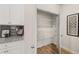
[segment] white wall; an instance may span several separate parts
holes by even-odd
[[[79,53],[79,37],[69,36],[67,34],[67,29],[66,31],[67,27],[66,24],[67,26],[67,21],[66,23],[67,19],[67,15],[74,14],[75,13],[79,13],[79,5],[69,4],[71,5],[62,5],[61,8],[63,8],[59,10],[61,10],[60,13],[60,37],[61,41],[60,44],[61,42],[61,47],[65,48],[75,53]]]
[[[37,22],[38,26],[38,33],[37,46],[38,47],[44,46],[48,44],[53,43],[57,45],[58,43],[57,37],[57,33],[56,29],[57,31],[56,24],[57,19],[56,18],[57,16],[53,14],[48,13],[43,11],[39,11],[39,9],[37,13],[38,17],[37,15],[38,24]]]
[[[37,35],[37,29],[36,31],[37,27],[37,15],[36,11],[37,13],[36,6],[34,5],[30,5],[32,4],[28,5],[26,3],[24,11],[24,25],[25,29],[24,27],[24,33],[25,45],[26,53],[32,53],[30,54],[35,53],[36,53],[36,48],[30,48],[32,47],[36,47]]]
[[[39,4],[38,3],[37,8],[51,13],[59,14],[59,5],[55,4]]]

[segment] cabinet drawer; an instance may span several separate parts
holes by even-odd
[[[2,44],[0,44],[0,50],[7,49],[7,48],[11,48],[20,46],[24,46],[24,40],[22,40],[20,41],[13,42]]]
[[[0,50],[0,54],[24,54],[25,53],[24,46],[19,46],[21,47],[15,47],[7,49]]]

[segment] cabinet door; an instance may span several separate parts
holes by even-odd
[[[24,54],[25,52],[24,47],[23,46],[19,46],[19,47],[8,48],[6,49],[0,50],[0,54]]]
[[[11,24],[16,25],[14,24],[19,25],[23,25],[24,23],[24,5],[16,4],[18,5],[14,4],[16,5],[10,5],[10,14],[11,20]]]
[[[7,5],[3,4],[5,5],[0,5],[0,24],[8,24],[9,20],[9,5]]]
[[[24,49],[25,48],[21,46],[19,47],[13,48],[8,50],[7,54],[24,54],[25,53]]]
[[[2,44],[0,44],[0,54],[14,54],[12,53],[16,54],[17,53],[18,54],[25,53],[25,47],[24,40],[20,40],[22,41],[11,42]]]

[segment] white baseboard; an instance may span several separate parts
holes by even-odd
[[[79,54],[78,52],[70,50],[70,49],[64,47],[60,47],[72,53],[73,54]],[[61,51],[60,50],[60,52],[61,52]]]

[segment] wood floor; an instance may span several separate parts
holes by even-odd
[[[38,48],[37,49],[37,54],[58,54],[58,50],[56,46],[57,45],[50,43],[52,44],[49,44],[45,46]]]

